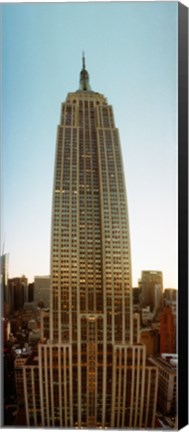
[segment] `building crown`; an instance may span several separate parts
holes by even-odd
[[[89,84],[89,75],[86,69],[85,64],[85,57],[83,52],[82,59],[82,69],[80,73],[80,85],[79,90],[82,91],[91,91],[91,88]]]

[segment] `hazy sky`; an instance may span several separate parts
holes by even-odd
[[[52,188],[57,124],[59,123],[61,102],[65,100],[67,93],[78,89],[82,55],[84,49],[92,89],[106,96],[109,103],[113,105],[115,121],[120,133],[125,172],[129,211],[132,259],[133,286],[137,286],[142,270],[162,270],[164,279],[164,287],[177,287],[177,85],[177,2],[124,2],[119,3],[83,3],[13,4],[1,5],[2,23],[2,56],[3,60],[2,101],[2,192],[1,197],[3,214],[1,254],[3,249],[10,254],[9,277],[25,275],[32,281],[35,275],[49,275],[50,253],[50,235]]]

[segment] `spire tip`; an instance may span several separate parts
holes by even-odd
[[[85,54],[83,50],[82,55],[82,59],[83,69],[85,69]]]

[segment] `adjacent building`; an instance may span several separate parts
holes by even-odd
[[[174,322],[175,328],[176,330],[177,322],[177,302],[178,290],[176,289],[170,288],[166,288],[164,291],[164,305],[166,306],[170,306],[172,310],[174,317]]]
[[[15,356],[14,365],[15,381],[17,398],[20,406],[24,405],[24,390],[23,371],[23,365],[25,365],[27,361],[29,356],[31,356],[31,348],[29,347],[27,347],[22,348],[18,348],[14,350]]]
[[[3,350],[3,359],[2,357],[3,363],[3,371],[2,382],[2,386],[4,401],[4,407],[8,405],[11,405],[15,403],[16,399],[16,387],[15,383],[14,364],[14,356],[10,346],[5,346]]]
[[[164,303],[167,305],[173,305],[171,304],[175,305],[177,301],[177,291],[178,293],[177,289],[173,288],[165,288],[164,293]]]
[[[30,283],[28,285],[28,302],[31,303],[34,301],[34,282]]]
[[[140,287],[136,287],[132,289],[133,299],[133,311],[136,312],[140,312],[141,306],[140,308],[141,298],[141,289]]]
[[[165,306],[162,311],[160,315],[160,353],[175,353],[176,351],[176,330],[174,322],[174,317],[171,306]]]
[[[163,276],[161,271],[142,271],[142,273],[141,278],[139,282],[139,286],[141,289],[141,306],[144,307],[148,306],[150,307],[150,311],[154,313],[155,314],[162,305],[163,297]]]
[[[49,331],[45,328],[48,323],[48,316],[44,316],[45,324],[42,331],[50,338],[38,344],[38,356],[23,366],[26,414],[28,426],[75,428],[153,428],[154,424],[158,381],[157,367],[146,362],[146,347],[139,343],[138,318],[133,316],[129,227],[127,203],[123,167],[118,129],[115,124],[112,107],[103,95],[91,90],[84,57],[83,58],[79,90],[69,93],[61,108],[60,123],[58,127],[55,164],[52,213],[51,250],[51,270]]]
[[[9,306],[8,308],[9,303],[8,290],[8,278],[9,260],[9,254],[2,254],[4,255],[0,256],[0,291],[2,305],[4,302],[5,308],[4,306],[5,311],[4,315],[6,316],[8,313],[6,313],[6,309],[9,313]]]
[[[8,301],[10,308],[10,312],[13,313],[18,310],[23,308],[25,302],[27,302],[27,295],[28,279],[24,276],[20,277],[16,277],[9,279],[8,280]]]
[[[143,326],[148,326],[148,324],[152,323],[154,316],[153,312],[151,312],[150,307],[151,306],[146,306],[141,309],[141,321]]]
[[[37,308],[37,306],[42,307],[49,308],[50,294],[50,276],[35,276],[34,281],[34,303]]]
[[[146,347],[146,355],[156,357],[159,352],[159,334],[158,330],[155,330],[151,328],[145,328],[140,331],[140,342],[144,344]]]

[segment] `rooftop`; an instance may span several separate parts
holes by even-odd
[[[150,362],[151,361],[155,364],[159,366],[161,366],[165,368],[168,372],[174,372],[174,374],[178,365],[178,356],[179,355],[170,353],[171,354],[163,354],[160,356],[156,358],[150,358]]]

